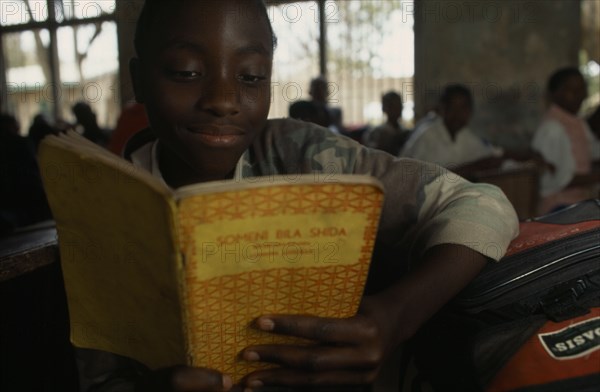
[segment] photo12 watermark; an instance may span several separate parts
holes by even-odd
[[[55,103],[58,99],[59,103],[64,101],[73,102],[85,101],[89,103],[96,103],[105,98],[107,93],[113,99],[115,103],[119,103],[120,86],[112,84],[108,85],[97,82],[78,82],[46,83],[44,84],[40,83],[28,84],[24,82],[20,83],[7,82],[7,98],[17,98],[18,102],[23,103],[28,103],[32,102],[36,103],[45,102]]]
[[[9,25],[24,24],[33,21],[47,21],[50,16],[50,9],[47,1],[32,1],[2,0],[0,3],[0,24],[5,25]],[[56,20],[79,19],[85,19],[96,18],[115,12],[117,5],[116,1],[105,1],[101,0],[91,1],[75,0],[73,1],[53,1],[49,3],[54,5],[52,12]]]

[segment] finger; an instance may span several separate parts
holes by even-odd
[[[282,368],[255,372],[247,376],[242,383],[249,388],[258,388],[269,385],[306,387],[311,386],[356,386],[367,385],[371,383],[376,379],[377,371],[366,371],[362,372],[354,371],[341,371],[319,372],[302,371]],[[350,388],[344,388],[344,390],[350,390]]]
[[[255,323],[258,328],[264,331],[293,336],[329,343],[346,343],[355,344],[376,338],[378,333],[376,325],[364,317],[359,315],[351,318],[341,319],[299,315],[266,315],[258,318]]]
[[[172,381],[173,389],[178,392],[219,391],[229,391],[232,386],[232,379],[228,375],[224,375],[212,369],[185,367],[181,367],[172,375]]]
[[[264,345],[262,346],[252,346],[245,349],[242,353],[242,358],[248,361],[258,361],[279,364],[285,367],[315,371],[320,371],[342,369],[373,369],[379,366],[383,357],[383,353],[379,353],[375,348],[370,347],[366,350],[359,350],[354,347],[308,346]]]

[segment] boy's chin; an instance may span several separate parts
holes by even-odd
[[[196,161],[193,163],[193,167],[198,176],[197,182],[215,181],[231,179],[234,177],[235,172],[240,156],[230,156],[228,157],[220,157],[207,161]]]

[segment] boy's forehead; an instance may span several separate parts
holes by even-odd
[[[159,24],[164,23],[166,18],[175,25],[192,21],[198,23],[204,23],[216,20],[231,20],[240,22],[249,21],[256,21],[256,16],[261,13],[257,1],[249,0],[181,0],[183,1],[163,2],[159,2],[160,6],[160,12],[157,12],[154,22]]]
[[[260,8],[257,6],[258,2],[251,0],[221,0],[217,1],[209,0],[184,0],[171,2],[161,2],[161,9],[153,19],[151,28],[155,39],[160,40],[174,35],[178,35],[184,31],[196,34],[196,37],[200,38],[197,33],[201,32],[210,36],[218,30],[222,31],[243,30],[253,36],[258,36],[261,30],[268,33],[268,19],[261,16]],[[264,24],[259,22],[264,19]]]

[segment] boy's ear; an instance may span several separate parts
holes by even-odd
[[[138,103],[143,104],[144,100],[142,77],[141,63],[138,58],[132,58],[129,62],[129,67],[130,75],[134,92],[135,98]]]

